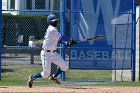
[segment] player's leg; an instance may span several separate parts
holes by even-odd
[[[28,83],[27,83],[30,88],[32,88],[33,82],[36,78],[42,78],[41,73],[36,73],[38,74],[30,75],[29,78]]]
[[[41,51],[41,57],[42,63],[43,71],[36,74],[30,75],[29,78],[28,82],[28,86],[31,88],[33,84],[33,82],[36,78],[49,77],[50,75],[51,64],[51,60],[50,57],[46,56],[46,53],[43,51]]]
[[[58,67],[57,71],[54,73],[54,77],[56,77],[61,73],[64,71],[66,71],[68,68],[68,66],[64,60],[60,55],[61,54],[57,54],[53,60],[53,63],[57,65]]]
[[[68,68],[67,64],[66,63],[62,57],[58,54],[53,58],[53,63],[57,65],[58,67],[58,68],[54,74],[53,73],[53,77],[52,75],[49,79],[53,80],[55,83],[60,84],[60,83],[57,79],[58,75],[62,73],[62,72],[67,70]]]
[[[41,72],[38,72],[40,73],[30,75],[28,80],[27,85],[31,88],[32,88],[33,82],[36,78],[42,78]],[[44,52],[41,51],[41,56],[42,64],[44,64],[43,61],[44,63],[44,58],[43,60],[44,56],[43,57],[44,53]]]

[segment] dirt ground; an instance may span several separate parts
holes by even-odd
[[[29,88],[25,86],[1,86],[0,88],[0,92],[2,93],[6,92],[5,93],[22,92],[30,92],[34,93],[32,92],[36,93],[34,92],[39,93],[39,92],[46,93],[51,93],[49,92],[56,93],[140,93],[140,87],[121,87],[105,86],[77,86],[79,87],[73,86],[65,86],[67,87],[63,86],[34,86],[33,88]]]

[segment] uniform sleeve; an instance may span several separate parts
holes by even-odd
[[[45,39],[46,39],[59,40],[60,36],[61,37],[60,33],[55,31],[50,31],[52,32],[48,32],[45,37]]]
[[[63,36],[62,35],[59,39],[59,42],[62,43],[70,42],[72,39],[73,38],[67,38]]]

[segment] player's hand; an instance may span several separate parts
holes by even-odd
[[[73,39],[72,38],[70,42],[66,42],[66,46],[69,46],[67,47],[74,45],[78,43]]]
[[[70,41],[70,45],[74,45],[78,43],[73,39]]]

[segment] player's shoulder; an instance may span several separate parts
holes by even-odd
[[[48,30],[57,30],[57,28],[50,25],[49,24]]]

